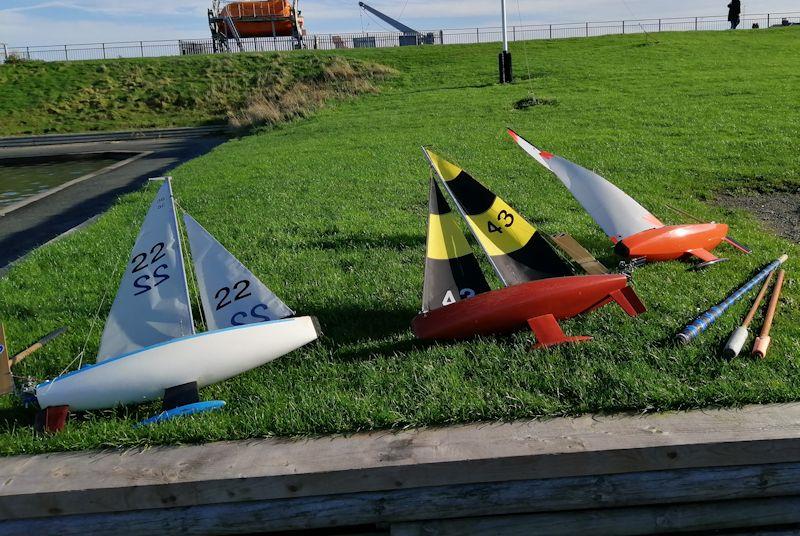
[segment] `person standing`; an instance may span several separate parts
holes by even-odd
[[[727,6],[729,10],[728,15],[728,20],[731,25],[731,29],[736,29],[740,22],[741,6],[740,0],[732,0]]]

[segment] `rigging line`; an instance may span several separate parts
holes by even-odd
[[[527,75],[528,89],[528,93],[530,97],[535,97],[533,91],[533,80],[531,74],[528,55],[527,51],[523,46],[523,56],[525,63]],[[521,27],[523,26],[521,14],[520,0],[516,0],[518,15],[518,21]]]
[[[397,33],[397,30],[388,28],[382,24],[379,20],[375,18],[368,12],[366,13],[369,19],[371,19],[376,22],[377,25],[382,28],[386,31],[392,33]]]
[[[397,17],[398,19],[401,18],[408,4],[408,1],[410,0],[405,0],[405,2],[401,10],[399,15]]]
[[[643,26],[637,15],[633,11],[629,5],[625,0],[621,0],[621,1],[627,10],[635,20],[637,24],[642,31],[645,35],[648,43],[650,39],[650,34]]]
[[[82,348],[78,354],[72,359],[56,377],[57,378],[65,374],[68,369],[78,360],[78,369],[82,365],[82,361],[87,346],[92,334],[101,310],[107,298],[109,288],[107,284],[97,308],[94,314]],[[111,281],[116,281],[119,268],[118,266],[112,273]],[[55,383],[52,382],[45,388],[48,389]]]

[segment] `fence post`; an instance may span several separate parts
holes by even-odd
[[[68,52],[67,45],[64,45],[65,59],[65,61],[67,61],[69,60],[68,56]]]
[[[553,35],[552,28],[552,24],[550,24],[549,27],[549,39],[551,39],[552,41]]]
[[[439,31],[440,43],[442,45],[444,45],[444,37],[443,30],[440,29]]]
[[[141,42],[140,40],[140,47],[141,57],[144,57],[143,44],[142,40]]]
[[[480,43],[479,30],[479,28],[476,28],[476,33],[477,43]]]
[[[662,20],[660,19],[658,19],[658,32],[661,32],[662,30]]]
[[[625,34],[625,20],[623,20],[622,23],[622,34]]]
[[[516,41],[516,26],[512,26],[512,41]]]
[[[770,15],[768,12],[767,17],[767,28],[771,27],[770,26]]]
[[[587,21],[585,24],[585,36],[588,37],[589,35],[589,24]]]
[[[106,59],[106,56],[105,43],[101,43],[102,47],[103,59]]]
[[[8,55],[7,44],[5,43],[3,43],[3,50],[4,54],[3,58],[4,62],[8,59]]]
[[[694,28],[696,32],[698,29],[698,17],[695,17],[695,28]]]
[[[30,47],[28,46],[26,46],[26,51],[27,59],[29,60],[31,59],[30,52]]]

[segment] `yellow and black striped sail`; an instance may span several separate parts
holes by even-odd
[[[471,230],[483,248],[503,283],[508,286],[544,278],[569,275],[574,273],[572,266],[557,253],[545,236],[539,232],[516,211],[465,171],[432,152],[425,150],[432,166],[459,207]]]
[[[426,260],[423,293],[423,311],[430,311],[489,290],[489,286],[469,245],[458,224],[457,216],[452,212],[434,179],[430,178],[429,211]]]

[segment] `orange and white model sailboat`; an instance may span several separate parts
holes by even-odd
[[[562,157],[538,149],[513,130],[508,129],[508,133],[520,147],[540,164],[556,175],[615,245],[615,252],[622,257],[632,259],[642,258],[648,262],[673,260],[694,257],[702,262],[697,267],[704,267],[724,260],[711,252],[723,241],[748,254],[749,250],[728,236],[728,225],[714,222],[677,225],[666,225],[626,193],[601,176]]]

